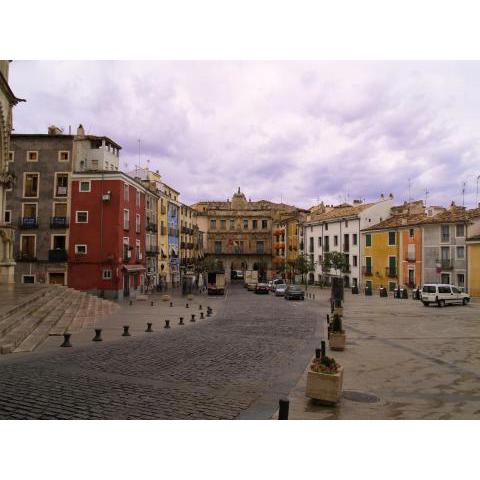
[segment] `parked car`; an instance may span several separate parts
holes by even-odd
[[[287,285],[282,283],[283,284],[277,284],[274,292],[275,296],[284,296],[286,291]]]
[[[259,283],[256,285],[255,292],[257,294],[267,294],[269,293],[269,289],[267,284],[263,283]]]
[[[284,296],[286,300],[295,299],[304,300],[305,298],[305,294],[302,288],[298,285],[288,285],[286,289],[284,295]]]
[[[269,281],[269,286],[270,290],[274,292],[276,288],[276,285],[280,284],[284,284],[284,280],[282,279],[275,279],[270,282]]]
[[[243,279],[244,277],[243,271],[240,270],[239,272],[237,269],[236,274],[236,278],[239,279]]]
[[[422,289],[421,297],[423,305],[427,306],[434,303],[441,307],[445,306],[447,304],[459,303],[466,305],[470,300],[470,295],[462,292],[454,285],[446,284],[425,284]]]

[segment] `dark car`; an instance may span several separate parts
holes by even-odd
[[[256,294],[268,294],[269,292],[269,286],[266,284],[262,283],[258,283],[256,286],[255,291]]]
[[[304,300],[305,296],[303,289],[298,285],[290,285],[286,288],[284,296],[286,300],[296,299],[300,300]]]

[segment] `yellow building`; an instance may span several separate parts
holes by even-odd
[[[473,297],[480,297],[480,234],[472,237],[467,240],[467,248],[468,268],[467,272],[468,278],[468,293]]]
[[[375,226],[362,231],[362,275],[363,283],[365,287],[371,286],[373,290],[382,287],[386,287],[390,291],[395,289],[399,283],[399,260],[400,256],[399,239],[399,234],[396,229],[390,230],[375,230]]]

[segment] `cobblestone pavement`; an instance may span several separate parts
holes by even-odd
[[[319,406],[305,397],[306,377],[305,373],[290,394],[290,419],[479,419],[480,413],[480,303],[474,302],[467,306],[430,307],[426,308],[418,301],[352,295],[348,294],[344,306],[344,325],[347,335],[347,344],[344,352],[327,352],[344,366],[344,395],[340,403],[334,407]],[[317,291],[316,298],[324,316],[328,310],[325,306],[328,291]]]
[[[217,303],[219,309],[214,318],[203,320],[193,328],[177,328],[147,335],[127,337],[114,341],[97,343],[66,349],[49,350],[28,354],[6,356],[0,359],[0,419],[207,419],[270,418],[276,408],[279,397],[288,394],[305,368],[314,348],[319,343],[320,321],[318,304],[310,301],[300,302],[289,302],[271,295],[256,295],[238,286],[231,286],[225,301]]]

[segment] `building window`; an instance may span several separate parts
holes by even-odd
[[[55,173],[55,191],[54,196],[57,197],[66,197],[68,194],[68,174],[62,173]]]
[[[457,224],[456,227],[456,237],[464,237],[465,235],[465,225],[463,224]]]
[[[27,151],[27,155],[26,160],[28,162],[38,162],[38,160],[39,156],[38,151]]]
[[[215,249],[215,254],[221,254],[222,252],[222,242],[220,241],[215,241],[214,247]]]
[[[67,151],[59,151],[58,154],[58,161],[63,162],[68,162],[70,158],[69,153],[71,152]]]
[[[322,255],[318,255],[318,262],[320,266],[322,263]]]
[[[412,240],[414,237],[414,229],[409,229],[409,236]]]
[[[444,242],[448,242],[449,240],[449,225],[441,225],[441,241]]]
[[[328,223],[326,223],[325,226],[325,230],[328,231]]]
[[[465,259],[465,247],[463,246],[457,246],[456,249],[456,258],[459,259]]]
[[[371,234],[366,234],[365,238],[366,240],[366,247],[371,247],[372,243]]]
[[[124,201],[128,202],[129,200],[129,186],[128,184],[124,184]]]
[[[8,161],[10,162],[14,162],[14,151],[9,151]]]
[[[396,245],[396,233],[397,232],[392,231],[388,232],[388,238],[389,246],[393,246]]]
[[[221,230],[225,230],[226,228],[226,221],[225,219],[221,219],[220,224],[220,226]]]
[[[34,260],[36,255],[36,235],[25,235],[21,234],[20,237],[20,255],[22,259],[29,259]]]
[[[91,182],[89,181],[80,181],[79,184],[79,192],[90,192],[91,190]]]
[[[140,214],[136,214],[136,233],[140,233],[141,229],[140,226],[141,228],[140,219]]]
[[[334,235],[334,246],[338,246],[338,235]]]
[[[129,228],[129,211],[128,209],[124,209],[123,220],[123,224],[124,230],[128,230]]]
[[[75,254],[82,255],[86,255],[87,253],[87,245],[85,244],[75,244]]]
[[[136,260],[138,261],[142,259],[141,250],[141,244],[140,240],[136,240],[135,252],[136,254]]]
[[[264,254],[264,242],[262,241],[257,241],[256,244],[256,253],[259,254]]]
[[[102,279],[105,280],[111,280],[112,278],[112,270],[106,269],[105,268],[102,272]]]
[[[268,221],[266,220],[262,220],[262,229],[267,229],[268,227]]]
[[[457,286],[463,288],[465,287],[465,275],[463,274],[457,274]]]
[[[352,234],[352,243],[353,245],[357,245],[358,238],[356,233]]]
[[[140,208],[141,204],[141,196],[140,191],[136,191],[136,207],[139,208]]]
[[[11,210],[5,210],[4,219],[4,223],[9,224],[11,223]]]
[[[354,267],[358,266],[358,259],[357,255],[353,255],[352,257],[353,265]]]
[[[23,197],[28,198],[38,198],[39,194],[39,173],[24,173],[24,188]]]
[[[88,211],[76,211],[76,223],[88,223]]]
[[[318,247],[322,247],[322,237],[318,237]]]
[[[313,237],[309,237],[309,253],[313,253],[314,251],[314,239]]]
[[[212,230],[216,230],[216,219],[211,219],[210,222],[210,229]]]
[[[37,203],[22,203],[22,226],[33,226],[37,225]]]
[[[234,230],[235,227],[235,223],[234,219],[230,219],[230,230]]]
[[[248,219],[244,219],[243,222],[243,229],[246,230],[248,229]]]
[[[22,283],[25,284],[35,284],[35,275],[22,275]]]
[[[348,227],[348,220],[345,220],[345,227]]]
[[[255,230],[256,230],[258,226],[258,222],[255,218],[253,221],[252,219],[252,229]]]

